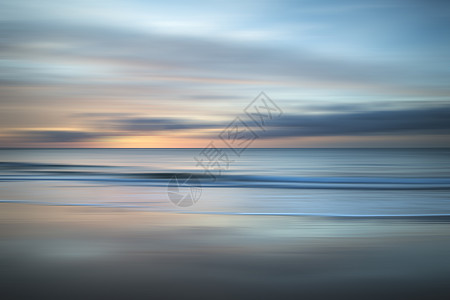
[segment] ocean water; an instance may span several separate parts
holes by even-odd
[[[239,156],[223,148],[228,157],[227,162],[213,168],[206,168],[197,162],[203,149],[2,149],[0,153],[0,175],[1,201],[50,205],[103,206],[153,211],[189,213],[231,214],[317,215],[358,217],[374,216],[450,216],[450,149],[247,149]],[[171,178],[180,174],[193,174],[200,182],[200,193],[192,205],[180,207],[170,200],[168,189]]]
[[[0,288],[4,299],[321,299],[447,299],[450,291],[450,149],[248,149],[239,157],[228,152],[231,163],[211,178],[197,162],[201,149],[0,149]],[[180,206],[174,196],[195,195],[189,206]],[[194,178],[187,186],[174,186],[173,179]]]

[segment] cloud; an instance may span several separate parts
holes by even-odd
[[[73,141],[97,140],[104,136],[139,136],[181,132],[187,134],[203,131],[205,135],[222,127],[213,122],[222,120],[231,112],[231,119],[262,89],[272,96],[287,113],[268,130],[266,137],[281,137],[341,135],[410,134],[418,132],[446,132],[447,123],[434,108],[433,101],[448,101],[450,72],[446,66],[449,45],[447,4],[440,0],[433,5],[417,2],[385,1],[375,4],[352,0],[346,0],[338,5],[329,0],[318,3],[293,1],[229,1],[218,9],[202,1],[165,3],[134,1],[122,2],[82,1],[76,5],[66,1],[42,1],[37,4],[23,0],[7,1],[0,3],[0,87],[2,107],[0,114],[4,133],[19,128],[36,129],[22,132],[24,140]],[[392,106],[375,107],[370,102],[374,100],[396,103]],[[420,109],[407,102],[426,100]],[[174,118],[149,118],[140,116],[170,116]],[[52,128],[70,129],[73,124],[73,130],[38,130]],[[359,101],[358,105],[342,103],[346,101]],[[80,128],[92,128],[92,132],[76,130]]]
[[[350,104],[340,106],[332,105],[328,108],[321,106],[326,113],[314,114],[288,114],[276,119],[266,122],[265,132],[261,131],[257,126],[253,126],[254,130],[258,132],[261,139],[312,137],[331,136],[382,136],[445,135],[450,136],[450,106],[445,106],[430,108],[419,107],[414,109],[392,110],[373,110],[373,105],[367,105],[367,110],[360,110],[364,107],[358,103],[352,109]],[[217,138],[219,132],[227,127],[222,124],[207,121],[169,118],[127,117],[117,118],[120,114],[105,114],[82,114],[91,117],[100,118],[101,131],[94,128],[90,131],[60,130],[18,130],[10,132],[11,136],[23,142],[30,143],[73,143],[91,141],[97,141],[103,137],[167,135],[174,133],[180,133],[189,134],[191,138]],[[213,129],[216,134],[198,135],[198,132],[208,133]],[[241,116],[251,127],[253,121]],[[197,133],[191,133],[195,129]]]
[[[414,65],[415,73],[408,67],[385,63],[357,60],[320,54],[303,47],[293,49],[257,44],[253,45],[227,40],[219,41],[215,39],[163,34],[149,31],[145,32],[128,28],[88,24],[59,23],[30,21],[26,22],[2,21],[0,28],[1,40],[0,44],[3,52],[9,55],[11,60],[7,66],[11,69],[8,76],[2,80],[16,80],[58,83],[63,81],[87,82],[99,76],[117,84],[116,79],[123,79],[122,83],[128,82],[123,77],[137,76],[144,82],[159,81],[163,82],[186,81],[198,77],[197,84],[237,84],[229,79],[250,80],[269,80],[281,85],[307,81],[327,83],[351,84],[381,88],[397,86],[410,87],[426,87],[432,90],[435,86],[429,86],[432,78],[438,79],[449,75],[442,71],[425,69],[418,72],[419,65]],[[57,77],[60,72],[63,77]]]
[[[321,106],[322,113],[310,114],[288,114],[276,119],[267,122],[266,132],[260,134],[262,138],[301,137],[322,136],[352,136],[385,135],[442,134],[450,134],[450,106],[437,106],[429,108],[418,105],[415,109],[406,109],[375,110],[376,103],[369,104],[349,104]],[[160,132],[183,132],[193,129],[206,130],[213,129],[217,130],[224,129],[226,124],[184,119],[162,118],[123,118],[113,120],[114,129],[126,132],[145,132],[149,133]],[[252,120],[246,119],[247,124],[252,125]],[[255,130],[259,130],[258,126],[253,126]]]
[[[203,129],[218,128],[219,125],[211,123],[207,123],[196,121],[168,118],[126,118],[124,119],[113,120],[113,124],[115,124],[114,128],[124,131],[139,131],[143,132],[152,133],[162,131],[181,131],[193,129]]]
[[[282,118],[272,121],[266,132],[261,135],[262,138],[287,137],[333,136],[356,136],[379,135],[388,135],[441,134],[450,134],[450,106],[429,109],[424,108],[401,110],[387,110],[332,113],[310,115],[306,114],[302,115],[284,115]],[[348,107],[344,106],[347,111]]]
[[[33,143],[74,143],[84,141],[91,141],[103,137],[108,135],[104,133],[89,132],[87,131],[76,131],[54,130],[35,130],[25,131],[17,131],[16,134],[20,139],[21,141]]]

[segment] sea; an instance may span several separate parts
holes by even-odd
[[[208,149],[0,149],[0,286],[4,299],[352,299],[447,299],[450,290],[450,149],[239,149]]]
[[[219,149],[213,153],[204,149],[0,149],[0,172],[1,202],[24,203],[44,205],[96,206],[183,213],[218,214],[310,215],[352,217],[415,216],[450,216],[450,149],[244,149],[239,155],[229,149]],[[182,204],[181,199],[185,194],[189,194],[186,201]],[[192,180],[185,182],[190,176]]]

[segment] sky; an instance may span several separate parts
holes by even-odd
[[[283,112],[282,117],[270,121],[251,147],[450,147],[450,2],[394,0],[386,1],[286,1],[247,0],[213,1],[48,1],[0,0],[0,147],[89,147],[202,148],[218,138],[221,132],[238,116],[254,130],[259,130],[244,113],[244,109],[263,91]]]

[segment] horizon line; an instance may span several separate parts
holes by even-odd
[[[32,150],[41,149],[102,149],[204,149],[207,147],[0,147],[0,150],[6,150],[29,149],[34,149]],[[434,147],[259,147],[247,148],[244,150],[257,149],[450,149],[450,147],[446,146],[438,146]],[[229,149],[231,148],[225,147],[215,147],[218,149]]]

